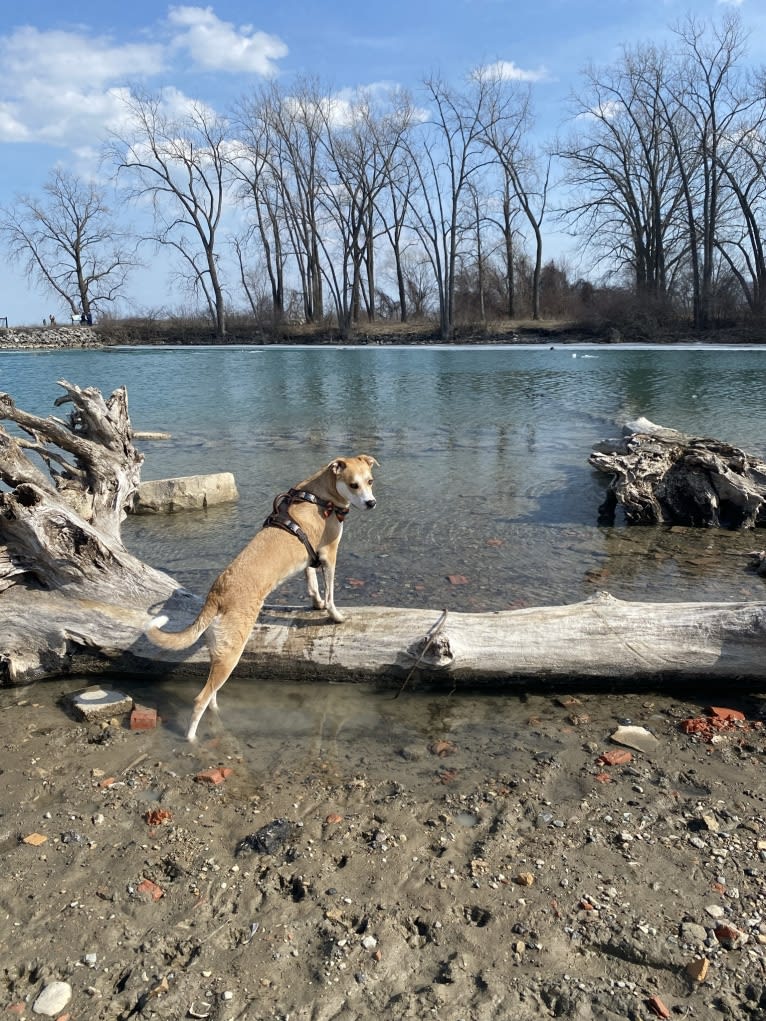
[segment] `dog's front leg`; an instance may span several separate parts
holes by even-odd
[[[325,606],[332,620],[338,623],[342,622],[346,619],[338,610],[335,605],[334,596],[335,564],[335,556],[329,556],[323,562],[322,566],[323,570],[325,595]]]
[[[308,566],[305,570],[305,575],[309,597],[311,598],[314,609],[324,609],[326,605],[326,601],[321,596],[319,589],[316,569]]]

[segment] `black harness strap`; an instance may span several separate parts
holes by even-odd
[[[298,538],[304,544],[309,556],[309,566],[316,569],[323,566],[321,558],[300,526],[290,515],[289,508],[292,503],[300,501],[313,503],[321,509],[326,519],[334,512],[338,520],[342,523],[350,508],[338,508],[330,501],[325,501],[306,491],[291,489],[286,493],[280,494],[275,498],[272,512],[264,522],[263,527],[275,527],[283,529]]]

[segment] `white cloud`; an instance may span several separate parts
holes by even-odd
[[[70,145],[100,134],[104,126],[120,115],[120,99],[112,84],[122,79],[156,74],[164,68],[163,48],[156,44],[134,44],[116,45],[109,38],[88,36],[85,32],[63,31],[43,31],[23,25],[0,39],[0,49],[3,53],[3,72],[0,78],[0,142],[40,141],[58,145]]]
[[[124,98],[130,83],[154,81],[170,113],[187,110],[193,101],[173,87],[163,87],[172,73],[172,60],[182,58],[187,69],[224,70],[269,75],[276,69],[275,61],[288,53],[283,41],[245,25],[238,28],[217,18],[210,7],[171,6],[167,22],[154,27],[152,42],[118,42],[106,35],[90,35],[85,27],[66,30],[42,30],[30,25],[22,25],[0,37],[0,51],[3,55],[0,79],[0,143],[41,142],[58,146],[76,147],[95,142],[108,130],[125,126]]]
[[[513,61],[499,60],[491,64],[485,66],[482,70],[492,77],[502,80],[532,82],[537,82],[549,80],[548,71],[543,67],[533,70],[520,68]]]
[[[172,44],[174,48],[184,50],[189,54],[199,69],[258,74],[265,76],[273,75],[278,70],[276,61],[288,54],[287,45],[277,37],[255,29],[250,25],[235,26],[218,18],[211,7],[177,6],[169,9],[168,21],[174,33]]]

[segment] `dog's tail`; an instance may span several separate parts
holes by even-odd
[[[168,632],[161,630],[168,621],[165,615],[158,616],[151,621],[145,632],[146,636],[156,645],[166,649],[175,650],[185,649],[193,644],[208,628],[217,614],[217,602],[210,595],[194,621],[186,628],[177,632]]]

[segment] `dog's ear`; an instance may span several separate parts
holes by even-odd
[[[336,476],[340,475],[345,469],[347,465],[345,461],[341,459],[337,459],[330,463],[329,468],[332,473]]]
[[[379,466],[379,462],[373,457],[365,454],[360,454],[362,455],[358,455],[359,459],[367,463],[371,467],[374,465]]]

